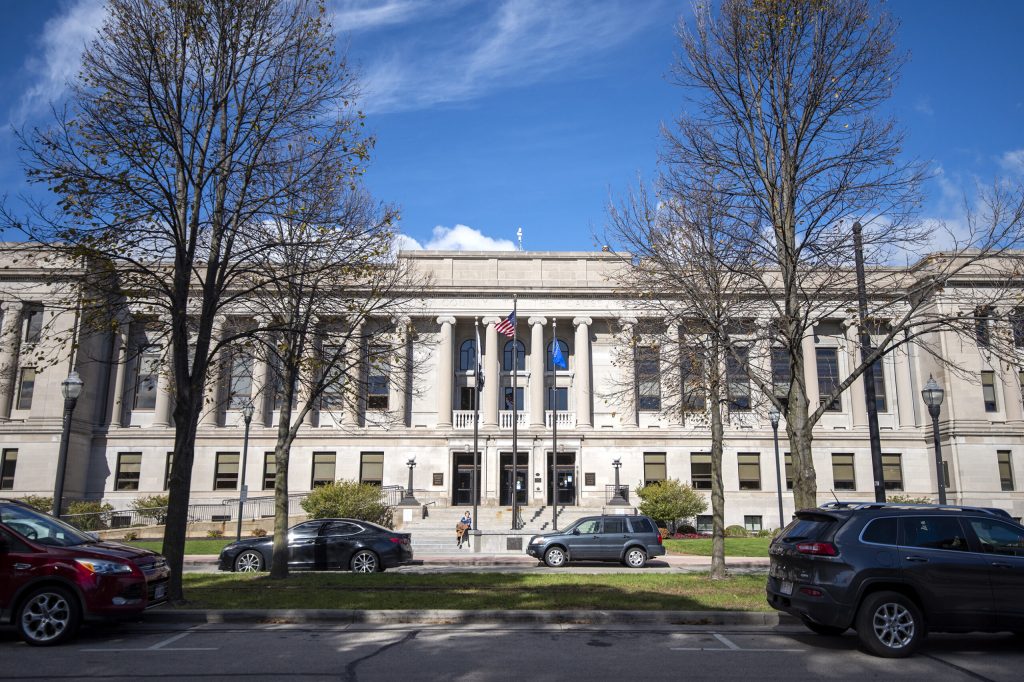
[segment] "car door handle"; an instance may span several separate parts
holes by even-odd
[[[16,563],[12,566],[16,570],[27,570],[31,568],[31,564],[27,563]]]
[[[1008,569],[1012,568],[1012,565],[1007,563],[997,562],[991,563],[991,567]]]
[[[925,563],[929,560],[925,557],[915,555],[911,555],[904,558],[911,562],[920,562]]]

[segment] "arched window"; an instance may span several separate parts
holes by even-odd
[[[474,339],[467,339],[460,345],[460,350],[459,371],[475,370],[476,358],[476,345]]]
[[[504,347],[502,371],[512,371],[513,361],[513,341],[509,340]],[[519,371],[525,371],[525,347],[523,343],[517,340],[516,343],[518,350],[516,357],[516,369]]]
[[[545,371],[552,371],[553,367],[552,350],[553,346],[553,342],[548,342],[546,347],[545,362]],[[558,343],[565,366],[564,369],[567,369],[569,362],[568,347],[565,341],[559,339]],[[563,369],[561,366],[557,369]]]

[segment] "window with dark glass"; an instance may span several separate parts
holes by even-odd
[[[311,489],[313,488],[332,483],[335,481],[336,456],[334,452],[313,452]]]
[[[322,349],[322,355],[325,365],[325,375],[324,388],[321,394],[321,403],[322,409],[341,409],[344,404],[344,390],[346,381],[343,369],[345,364],[341,353],[342,347],[338,345],[325,345]],[[280,409],[280,402],[283,397],[281,387],[282,378],[278,376],[279,372],[274,372],[276,409]]]
[[[831,395],[839,386],[838,348],[816,348],[816,361],[819,396],[819,404],[825,404]],[[837,397],[828,405],[827,410],[836,412],[841,411],[841,399]]]
[[[554,366],[552,356],[553,342],[549,341],[546,345],[545,362],[545,370],[549,372],[554,371]],[[569,359],[568,347],[565,341],[559,339],[558,341],[559,349],[568,369]],[[560,366],[557,370],[563,370]]]
[[[141,461],[142,457],[141,453],[119,453],[118,456],[115,480],[115,490],[120,491],[132,491],[139,490],[139,486],[141,470]]]
[[[739,485],[740,490],[761,490],[761,485],[759,455],[758,453],[738,453],[738,463]]]
[[[276,460],[274,451],[265,452],[262,471],[262,490],[274,490],[276,481]]]
[[[459,371],[471,371],[475,370],[476,360],[476,348],[475,339],[467,339],[460,344],[459,367]]]
[[[1002,491],[1014,491],[1014,485],[1011,456],[1011,451],[997,451],[998,468],[1001,488]]]
[[[134,408],[145,410],[155,408],[158,382],[161,359],[161,355],[157,349],[151,347],[143,350],[138,359],[135,385]]]
[[[228,385],[229,397],[229,409],[240,409],[250,402],[252,394],[252,384],[254,359],[251,354],[237,352],[232,355],[231,361]]]
[[[173,462],[173,452],[169,452],[166,457],[165,470],[163,486],[163,490],[169,490],[169,481],[171,473]]]
[[[991,344],[990,326],[992,311],[991,306],[979,306],[975,311],[975,334],[977,343],[981,346],[987,346]]]
[[[876,410],[879,412],[888,412],[887,399],[886,384],[884,376],[884,361],[878,360],[872,365],[873,380],[875,391],[875,398]]]
[[[459,393],[460,399],[460,410],[469,411],[473,410],[475,407],[474,403],[475,399],[475,387],[462,386]]]
[[[222,453],[216,453],[215,466],[215,473],[214,490],[228,489],[232,490],[237,489],[238,485],[239,471],[239,453],[220,452]]]
[[[889,545],[897,545],[897,530],[898,526],[896,517],[889,517],[871,520],[863,531],[862,538],[864,542],[876,544]]]
[[[369,352],[368,362],[367,389],[367,409],[386,410],[389,404],[389,384],[388,380],[389,366],[386,349],[382,347],[372,347]]]
[[[20,377],[17,404],[17,409],[22,410],[26,410],[31,409],[34,391],[34,385],[36,376],[36,372],[35,368],[23,368],[20,373]]]
[[[792,490],[794,477],[793,470],[793,458],[791,453],[786,453],[784,456],[784,462],[786,485],[786,490]]]
[[[382,485],[383,475],[384,453],[380,452],[361,452],[360,473],[360,482],[367,483],[379,486]]]
[[[1024,533],[1020,529],[998,520],[973,518],[967,520],[980,541],[982,552],[995,555],[1024,557]]]
[[[943,460],[942,464],[943,478],[944,486],[948,489],[952,488],[950,475],[948,461]]]
[[[639,347],[637,351],[637,374],[639,409],[645,411],[659,411],[661,407],[661,389],[660,358],[659,348],[654,347]]]
[[[513,367],[513,341],[509,340],[505,345],[503,353],[503,360],[502,369],[507,372],[511,372]],[[517,371],[525,371],[525,346],[522,341],[516,340],[515,342],[517,350],[515,354],[516,366]]]
[[[42,307],[36,306],[25,307],[23,312],[25,328],[24,339],[24,343],[38,343],[41,337],[43,316],[43,311]]]
[[[626,526],[626,519],[622,517],[608,517],[604,519],[602,531],[603,534],[615,534],[620,536],[625,533],[628,532]]]
[[[986,412],[993,412],[997,411],[997,404],[995,386],[994,371],[982,371],[981,376],[983,395],[984,407]]]
[[[524,388],[517,386],[515,389],[515,399],[513,402],[513,387],[506,385],[503,389],[503,409],[510,411],[514,409],[518,411],[523,411],[524,407]]]
[[[712,515],[698,515],[696,518],[696,529],[697,533],[705,534],[709,534],[713,532],[713,519]]]
[[[1010,316],[1010,320],[1014,343],[1015,347],[1020,348],[1024,347],[1024,308],[1013,308]]]
[[[692,453],[690,457],[691,469],[691,486],[697,490],[710,490],[712,487],[712,470],[711,455],[708,453]]]
[[[16,469],[18,453],[18,449],[4,449],[0,455],[0,490],[12,490],[14,487],[14,481]]]
[[[547,402],[547,409],[554,410],[564,411],[568,410],[568,387],[549,387],[546,394]]]
[[[667,474],[665,453],[644,453],[644,485],[648,485],[666,480]]]
[[[692,412],[703,412],[706,408],[706,395],[703,372],[703,362],[701,358],[689,353],[684,353],[680,360],[682,379],[681,384],[683,388],[682,405],[684,410]]]
[[[854,455],[847,453],[832,453],[833,486],[835,490],[844,490],[851,491],[856,490],[856,486],[854,462]]]
[[[894,491],[900,491],[904,490],[901,461],[902,459],[900,454],[892,454],[885,453],[881,454],[884,485],[885,490]]]
[[[784,348],[772,348],[772,381],[774,394],[776,397],[783,398],[787,396],[792,381],[791,360],[788,350]]]
[[[916,547],[926,549],[934,549],[964,551],[969,551],[966,536],[958,518],[950,516],[909,516],[900,518],[902,537],[900,544],[906,547]]]
[[[751,408],[751,398],[750,383],[748,373],[748,357],[749,349],[739,346],[726,355],[726,375],[728,387],[728,398],[730,410],[746,411]]]
[[[744,515],[744,528],[749,532],[758,532],[763,529],[762,520],[762,516],[758,515]]]

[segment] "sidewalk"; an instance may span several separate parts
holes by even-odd
[[[524,554],[488,554],[464,553],[426,554],[416,555],[414,560],[416,564],[427,566],[464,566],[527,567],[537,565],[539,560]],[[671,554],[652,558],[651,563],[663,562],[674,568],[685,570],[710,570],[712,558],[703,556]],[[726,567],[738,569],[767,569],[769,565],[769,557],[726,557]],[[216,567],[218,560],[217,555],[185,555],[184,560],[185,567]],[[596,562],[583,562],[588,566],[610,565]]]

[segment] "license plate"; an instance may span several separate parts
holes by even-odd
[[[784,595],[791,595],[794,587],[794,583],[790,581],[782,581],[780,588],[780,593]]]
[[[166,594],[166,585],[158,585],[155,589],[154,596],[154,600],[159,600],[164,598]]]

